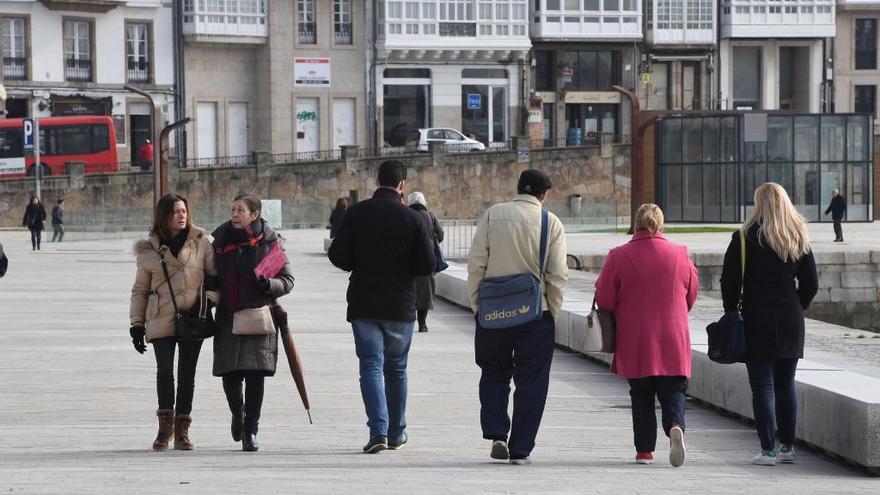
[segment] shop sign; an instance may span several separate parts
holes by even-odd
[[[542,123],[543,119],[543,112],[540,110],[531,110],[528,114],[528,124],[537,123]]]
[[[620,94],[616,92],[572,92],[567,93],[565,97],[565,103],[581,104],[582,103],[607,104],[617,104],[621,102]]]
[[[296,57],[294,60],[294,86],[315,87],[329,88],[331,85],[331,69],[330,58],[314,58]]]
[[[51,112],[53,116],[103,115],[109,115],[109,110],[112,105],[112,98],[103,98],[99,99],[85,98],[53,98],[51,101]]]
[[[478,92],[478,94],[467,94],[467,110],[479,110],[481,107],[481,96]]]

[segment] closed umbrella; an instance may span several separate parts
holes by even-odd
[[[301,360],[296,348],[293,337],[288,325],[288,314],[277,301],[272,310],[274,322],[280,334],[291,373],[304,406],[309,418],[310,424],[313,424],[310,412],[310,405],[304,379]]]

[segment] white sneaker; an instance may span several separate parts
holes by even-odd
[[[509,456],[508,446],[506,441],[501,440],[493,440],[490,456],[492,459],[503,460],[508,460]]]
[[[753,458],[752,464],[756,465],[769,466],[775,466],[777,461],[776,451],[772,450],[766,451],[763,450]]]
[[[679,467],[684,464],[685,460],[686,450],[685,436],[683,431],[680,426],[676,425],[670,429],[670,447],[669,458],[670,464],[674,467]]]
[[[795,451],[791,445],[783,445],[777,453],[776,457],[776,461],[782,463],[795,463],[797,456]]]
[[[519,458],[511,459],[509,460],[510,464],[517,465],[527,465],[532,463],[531,459],[528,457],[524,457],[526,458]]]

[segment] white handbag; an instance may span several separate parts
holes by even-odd
[[[259,308],[244,309],[233,313],[233,322],[232,333],[235,335],[256,335],[261,336],[270,335],[275,333],[275,327],[271,312],[271,307],[267,305]]]
[[[587,323],[584,347],[585,352],[600,352],[613,353],[615,349],[615,328],[614,313],[599,309],[594,299],[592,305],[591,312],[587,318]]]

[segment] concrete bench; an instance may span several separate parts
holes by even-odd
[[[880,472],[880,379],[875,378],[818,362],[805,359],[799,362],[797,377],[798,415],[796,436],[800,440],[860,465],[875,473]],[[688,392],[690,396],[734,414],[753,419],[750,389],[745,364],[721,365],[708,360],[705,327],[710,321],[711,309],[720,317],[721,305],[719,299],[701,298],[697,305],[703,311],[693,311],[690,322],[692,346],[692,375]],[[560,346],[583,354],[586,322],[593,293],[581,290],[567,290],[556,328],[556,343]],[[452,303],[469,308],[466,266],[450,262],[450,268],[436,276],[436,294]],[[609,364],[612,355],[600,353],[584,353]],[[807,320],[808,332],[812,320]]]

